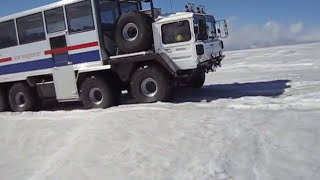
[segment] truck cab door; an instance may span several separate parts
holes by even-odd
[[[190,21],[186,20],[181,20],[183,21],[174,22],[163,24],[160,25],[159,29],[161,32],[161,39],[158,40],[161,42],[160,48],[158,48],[160,53],[164,53],[168,55],[175,63],[176,65],[182,69],[190,69],[194,68],[195,64],[194,50],[195,44],[193,41],[193,37],[191,33],[191,25]]]

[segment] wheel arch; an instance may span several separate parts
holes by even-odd
[[[173,62],[166,54],[154,54],[150,55],[134,57],[128,57],[119,59],[115,59],[110,61],[112,71],[116,74],[123,83],[127,83],[129,82],[131,77],[135,71],[143,66],[154,65],[163,68],[168,74],[174,78],[177,77],[177,71],[180,69]]]
[[[110,70],[98,70],[100,71],[83,72],[78,72],[77,79],[77,84],[79,88],[83,82],[86,78],[91,77],[98,76],[102,78],[106,81],[111,81],[115,82],[119,81],[119,77],[114,73]]]

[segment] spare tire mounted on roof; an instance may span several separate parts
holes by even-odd
[[[152,46],[153,41],[152,28],[152,19],[147,14],[140,12],[134,11],[130,11],[130,12],[123,14],[119,19],[116,25],[115,31],[114,33],[115,37],[115,41],[121,53],[131,53],[150,50]]]

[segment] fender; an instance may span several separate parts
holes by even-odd
[[[168,73],[174,77],[177,77],[177,72],[179,69],[170,58],[170,57],[163,53],[149,53],[151,54],[146,54],[134,56],[124,56],[126,57],[121,56],[117,57],[112,57],[110,61],[109,59],[109,64],[111,65],[111,69],[116,73],[117,73],[122,82],[128,82],[130,79],[131,75],[133,71],[137,66],[142,65],[146,63],[153,62],[158,64],[162,66]]]

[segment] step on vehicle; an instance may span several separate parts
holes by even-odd
[[[213,71],[220,66],[224,57],[223,53],[224,45],[220,39],[229,36],[226,20],[217,21],[212,15],[206,14],[203,5],[195,8],[193,4],[186,4],[186,11],[168,14],[161,14],[161,9],[154,7],[152,0],[138,0],[134,1],[116,0],[67,0],[1,18],[0,20],[0,112],[8,110],[17,112],[38,110],[42,101],[51,99],[63,102],[81,101],[85,108],[106,108],[120,104],[121,90],[128,90],[138,103],[150,103],[160,101],[170,101],[173,96],[173,92],[176,87],[186,87],[201,88],[205,81],[206,73]],[[150,5],[150,10],[142,8]]]

